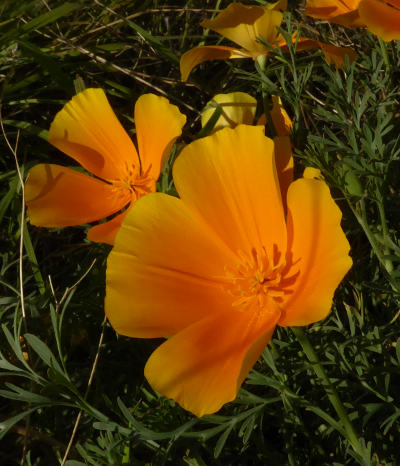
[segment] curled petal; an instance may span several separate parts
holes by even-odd
[[[153,352],[145,367],[145,376],[153,387],[162,394],[177,401],[182,407],[200,417],[218,411],[224,403],[234,400],[241,384],[267,344],[271,336],[279,315],[279,310],[271,299],[270,306],[263,314],[256,313],[254,309],[249,309],[245,312],[232,309],[226,310],[195,323],[172,337]]]
[[[357,57],[356,52],[352,49],[348,47],[340,47],[328,44],[312,39],[301,37],[298,41],[296,50],[299,51],[312,49],[316,48],[320,48],[323,52],[326,60],[328,64],[334,64],[338,68],[345,66],[346,62],[345,58],[347,56],[350,63],[354,62]],[[283,50],[287,49],[287,46],[281,46]],[[295,42],[295,37],[293,37],[293,41]]]
[[[275,165],[274,146],[273,141],[264,135],[264,128],[260,126],[239,125],[235,129],[225,128],[205,138],[197,140],[184,148],[173,166],[173,174],[176,188],[184,203],[205,221],[216,234],[233,252],[246,251],[252,248],[266,248],[268,257],[273,257],[275,247],[283,253],[286,248],[286,228],[278,178]]]
[[[74,170],[54,164],[39,164],[32,168],[28,174],[25,186],[25,194],[30,220],[33,225],[48,227],[62,227],[83,224],[104,218],[121,210],[131,199],[129,190],[118,190],[112,185]]]
[[[49,129],[49,142],[56,147],[74,159],[90,172],[101,178],[111,180],[122,179],[129,169],[138,170],[138,157],[134,144],[118,120],[110,106],[103,90],[90,88],[79,93],[70,100],[56,116]]]
[[[286,201],[287,191],[290,185],[293,181],[294,160],[293,159],[292,145],[289,136],[278,136],[274,138],[275,150],[275,159],[280,188],[285,211],[286,211]]]
[[[387,2],[380,0],[362,0],[359,7],[359,13],[361,18],[371,32],[385,41],[400,40],[400,2],[392,0]]]
[[[233,256],[227,249],[204,224],[189,211],[180,199],[160,193],[154,193],[143,197],[132,205],[116,237],[114,247],[109,256],[107,267],[107,290],[105,304],[105,312],[115,330],[123,335],[145,338],[166,337],[174,334],[194,322],[231,305],[231,297],[222,292],[222,279],[225,275],[224,267],[233,263]]]
[[[189,50],[182,55],[180,61],[180,66],[181,80],[185,82],[189,76],[194,67],[206,61],[217,60],[226,60],[252,57],[249,53],[243,50],[226,46],[201,46]]]
[[[293,182],[289,188],[287,197],[288,215],[288,263],[292,264],[289,275],[296,278],[291,290],[291,294],[286,295],[285,299],[281,306],[284,311],[279,322],[280,326],[301,326],[316,322],[326,317],[331,308],[333,296],[336,288],[353,263],[348,255],[350,246],[340,226],[341,212],[331,197],[328,187],[324,181],[303,178]]]
[[[135,107],[135,122],[139,154],[141,162],[141,170],[155,180],[157,180],[174,142],[181,134],[186,118],[175,105],[170,104],[168,100],[164,97],[157,96],[153,94],[143,94],[137,101]]]
[[[275,129],[278,136],[289,136],[291,132],[293,126],[292,122],[282,104],[282,102],[279,96],[272,95],[272,101],[273,105],[270,113],[273,124]]]
[[[257,104],[256,99],[246,93],[240,92],[234,92],[232,93],[215,95],[211,101],[207,103],[206,108],[202,114],[201,122],[203,127],[206,125],[216,110],[218,105],[221,113],[212,130],[216,131],[227,126],[233,128],[239,124],[253,125]]]
[[[240,46],[247,51],[254,57],[268,52],[270,50],[259,41],[260,36],[267,42],[273,44],[278,36],[278,28],[281,24],[283,17],[282,13],[268,6],[246,6],[240,3],[231,3],[227,8],[219,13],[215,19],[209,20],[205,20],[201,23],[202,27],[210,29],[229,39]]]

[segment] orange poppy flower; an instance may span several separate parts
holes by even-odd
[[[400,40],[400,0],[311,0],[307,0],[306,9],[306,14],[315,18],[327,20],[333,23],[351,27],[366,27],[373,33],[385,41]]]
[[[135,107],[135,116],[138,150],[118,120],[109,104],[104,91],[100,89],[86,89],[72,98],[56,116],[49,130],[49,142],[74,159],[85,169],[96,176],[90,176],[78,171],[55,164],[38,164],[29,171],[25,186],[25,193],[30,221],[33,225],[47,227],[61,227],[78,225],[103,219],[119,212],[147,193],[155,191],[156,183],[174,141],[181,133],[186,117],[180,113],[177,107],[170,104],[166,98],[150,94],[142,95],[137,101]],[[92,227],[88,233],[88,238],[93,241],[113,244],[115,236],[127,211],[127,209],[110,220]]]
[[[283,14],[278,10],[283,8],[282,1],[268,6],[246,6],[240,3],[232,3],[224,10],[219,13],[215,19],[202,21],[201,26],[215,31],[240,46],[241,48],[225,46],[202,46],[191,49],[183,54],[180,61],[181,81],[186,81],[193,68],[199,64],[211,60],[222,60],[242,58],[256,58],[270,54],[271,50],[259,40],[261,38],[272,46],[281,48],[284,52],[287,48],[286,41],[277,28],[282,24]],[[297,44],[297,51],[318,47],[322,49],[328,62],[333,63],[337,66],[342,66],[345,62],[345,56],[349,57],[350,61],[354,60],[356,56],[355,52],[350,49],[332,46],[312,39],[300,38]],[[297,39],[294,34],[293,41]]]
[[[241,384],[269,341],[276,326],[302,326],[321,320],[329,314],[335,289],[351,265],[348,242],[340,226],[341,214],[324,181],[306,178],[292,182],[288,187],[280,183],[281,174],[275,163],[273,141],[265,136],[263,126],[240,125],[233,129],[225,128],[185,146],[174,165],[173,176],[180,199],[159,192],[143,197],[130,210],[120,230],[108,259],[105,310],[111,324],[118,333],[132,337],[145,338],[170,337],[153,352],[145,366],[145,377],[158,392],[177,401],[181,406],[199,416],[218,411],[223,404],[235,399]],[[287,211],[283,204],[283,199],[287,200]]]

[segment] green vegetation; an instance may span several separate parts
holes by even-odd
[[[304,34],[338,45],[351,45],[359,55],[357,62],[339,71],[327,65],[320,51],[272,53],[262,70],[250,60],[208,62],[193,71],[188,83],[179,82],[179,56],[198,44],[216,44],[222,37],[200,27],[200,21],[230,4],[225,0],[188,0],[184,2],[104,0],[81,1],[3,0],[0,10],[0,99],[5,138],[0,139],[0,322],[0,465],[191,465],[261,465],[400,464],[400,346],[399,341],[400,251],[399,236],[400,218],[400,42],[384,43],[366,31],[346,29],[307,19],[295,1],[290,3],[283,29],[301,27]],[[262,114],[262,100],[272,94],[279,95],[294,124],[295,168],[299,176],[305,166],[319,167],[343,213],[342,225],[352,247],[353,266],[336,293],[333,309],[328,318],[304,330],[320,363],[308,358],[301,334],[280,327],[235,399],[216,414],[198,419],[153,391],[143,377],[143,365],[159,341],[129,339],[117,335],[104,320],[105,264],[111,247],[86,241],[86,227],[48,229],[32,227],[24,216],[20,178],[36,163],[47,162],[71,165],[71,159],[47,143],[47,131],[54,116],[81,86],[103,88],[124,127],[132,134],[134,102],[143,92],[165,95],[189,117],[180,145],[197,138],[201,130],[200,111],[215,93],[243,91],[257,97]],[[331,403],[333,386],[356,433],[358,451],[352,447],[352,441]],[[173,194],[171,160],[160,178],[159,189]],[[316,370],[318,363],[331,382],[327,387]]]

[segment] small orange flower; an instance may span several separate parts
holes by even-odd
[[[310,178],[299,179],[288,186],[281,182],[281,173],[275,165],[274,142],[265,136],[263,126],[240,125],[233,129],[225,128],[186,146],[177,159],[173,168],[174,181],[180,199],[159,192],[146,196],[135,203],[124,221],[108,259],[105,310],[111,324],[118,333],[132,337],[144,338],[171,337],[153,352],[145,366],[145,376],[155,389],[198,416],[216,412],[225,403],[234,400],[242,383],[272,336],[275,326],[302,326],[321,320],[329,314],[335,289],[351,265],[348,242],[340,226],[341,214],[324,181]]]
[[[138,152],[131,139],[121,125],[110,106],[103,90],[99,89],[86,89],[72,98],[56,116],[49,130],[49,142],[75,160],[95,177],[56,164],[38,164],[29,171],[25,186],[25,192],[29,218],[33,225],[48,227],[61,227],[78,225],[103,219],[119,212],[147,193],[155,191],[156,182],[174,141],[180,134],[186,119],[175,106],[170,104],[166,98],[150,94],[142,95],[137,101],[135,107],[135,118],[138,147]],[[88,238],[94,241],[112,244],[127,210],[110,220],[93,227],[88,231]]]
[[[385,41],[400,40],[400,0],[311,0],[307,0],[306,9],[306,14],[315,18],[327,20],[333,23],[351,27],[366,27],[373,33]]]
[[[182,55],[180,62],[181,80],[186,81],[193,68],[199,64],[209,60],[222,60],[242,58],[251,58],[256,59],[261,56],[269,55],[272,50],[260,41],[260,37],[272,46],[287,49],[286,41],[277,28],[282,24],[283,14],[279,10],[286,7],[286,2],[278,2],[267,6],[246,6],[240,3],[232,3],[224,10],[219,13],[215,19],[202,21],[201,26],[212,30],[218,33],[239,45],[241,48],[225,46],[202,46],[191,49]],[[337,66],[342,66],[345,62],[345,56],[349,57],[350,61],[354,60],[356,56],[355,52],[350,49],[332,46],[312,39],[300,38],[297,44],[297,51],[318,47],[322,49],[328,62],[333,63]],[[293,41],[296,42],[296,33],[293,37]]]

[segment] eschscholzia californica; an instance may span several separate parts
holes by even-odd
[[[279,2],[266,6],[247,6],[240,3],[232,3],[212,20],[206,20],[201,23],[202,27],[210,29],[220,34],[240,46],[240,48],[225,46],[199,46],[188,51],[183,54],[180,61],[181,81],[186,81],[193,68],[199,64],[211,60],[222,60],[244,58],[252,58],[256,60],[262,56],[268,56],[272,50],[261,42],[260,38],[272,46],[287,51],[287,45],[285,39],[278,31],[283,19],[283,14],[279,10],[285,7],[285,2]],[[328,62],[333,63],[337,66],[342,66],[345,62],[345,55],[352,61],[357,57],[354,51],[348,48],[338,47],[307,38],[301,38],[297,41],[295,33],[293,40],[297,45],[297,51],[313,48],[321,48]]]
[[[157,179],[175,140],[179,136],[187,118],[165,98],[151,94],[144,94],[137,100],[134,111],[138,148],[138,152],[133,142],[118,120],[111,107],[103,90],[99,89],[89,88],[73,97],[56,116],[49,130],[49,142],[75,160],[94,177],[69,168],[54,164],[38,164],[29,171],[25,186],[25,193],[30,221],[33,225],[45,227],[58,227],[73,226],[101,220],[118,213],[114,218],[91,228],[88,233],[88,238],[93,241],[113,244],[116,233],[131,204],[144,195],[155,191]]]
[[[265,136],[263,126],[240,125],[233,129],[225,128],[185,146],[174,165],[172,174],[180,199],[159,192],[143,197],[131,208],[122,225],[108,259],[105,310],[111,324],[118,333],[132,337],[145,338],[170,337],[151,354],[145,368],[145,376],[156,391],[172,399],[199,417],[219,410],[224,403],[234,400],[242,383],[272,336],[275,326],[304,326],[323,319],[330,311],[335,290],[352,263],[348,255],[349,245],[340,226],[341,214],[324,181],[307,178],[298,179],[287,186],[280,183],[280,174],[276,167],[273,141]],[[286,210],[282,199],[288,201]]]
[[[360,0],[307,0],[306,9],[306,14],[314,18],[326,20],[332,23],[350,27],[366,27],[373,33],[385,41],[400,40],[400,0]]]
[[[239,124],[245,124],[252,125],[255,123],[255,119],[257,104],[257,100],[249,94],[242,92],[231,92],[233,93],[219,94],[215,95],[207,104],[202,113],[201,120],[202,127],[205,127],[216,112],[218,117],[214,123],[213,132],[228,126],[233,128]],[[271,95],[271,99],[272,107],[269,113],[276,132],[278,136],[284,136],[290,134],[292,127],[292,123],[287,113],[283,107],[280,97],[275,95]],[[265,114],[263,114],[256,123],[265,125],[267,121]]]

